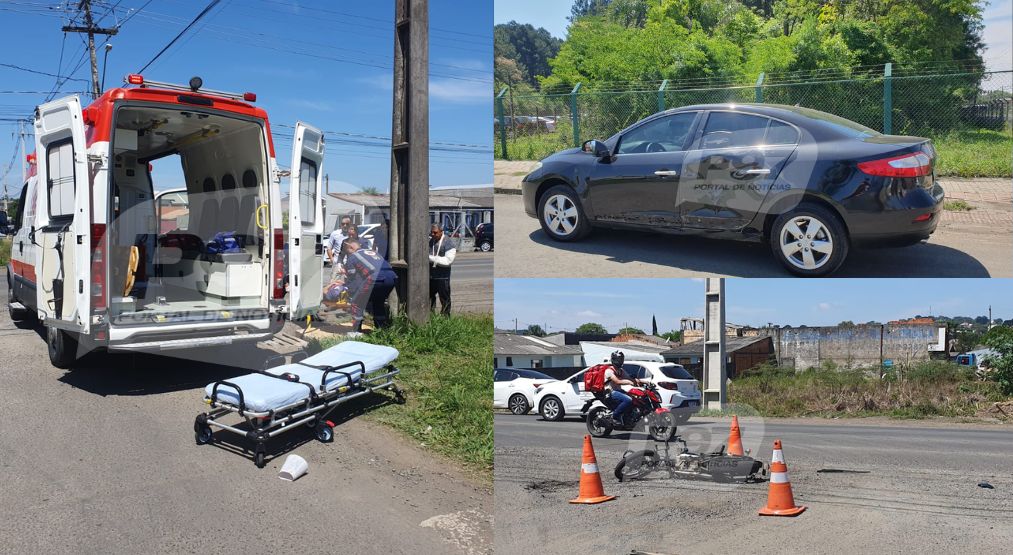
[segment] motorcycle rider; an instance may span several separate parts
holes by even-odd
[[[625,427],[624,416],[630,410],[632,403],[632,398],[622,390],[621,385],[639,385],[639,380],[626,378],[623,368],[625,357],[623,351],[615,351],[610,356],[611,368],[605,370],[605,393],[616,405],[612,412],[612,419],[619,428]]]

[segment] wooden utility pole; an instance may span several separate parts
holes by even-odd
[[[88,46],[90,55],[91,69],[92,93],[93,98],[97,98],[101,93],[99,82],[99,77],[95,44],[95,34],[112,36],[117,34],[118,30],[115,28],[101,28],[95,27],[91,9],[91,0],[80,0],[77,8],[84,12],[86,26],[63,26],[62,31],[67,32],[88,33]]]
[[[428,0],[395,0],[395,38],[390,197],[391,213],[389,249],[391,265],[399,275],[397,294],[400,307],[412,322],[419,324],[428,322],[430,310],[428,299],[429,285],[428,238],[429,216],[428,111]]]

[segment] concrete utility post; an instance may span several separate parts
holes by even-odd
[[[399,278],[397,292],[398,304],[412,322],[419,324],[428,322],[429,314],[428,292],[429,288],[428,236],[429,230],[428,93],[428,0],[395,0],[395,31],[391,169],[390,195],[391,199],[390,247],[390,261]]]
[[[727,402],[725,332],[724,280],[720,278],[707,278],[705,286],[704,352],[704,364],[703,368],[704,408],[721,410]]]

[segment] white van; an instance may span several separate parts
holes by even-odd
[[[252,105],[256,95],[202,90],[199,77],[192,79],[189,87],[145,81],[141,75],[129,75],[130,87],[111,89],[84,109],[75,95],[35,108],[35,154],[29,157],[30,175],[21,192],[8,274],[9,308],[14,320],[34,314],[46,327],[50,358],[55,366],[67,368],[80,356],[94,349],[152,351],[222,345],[264,339],[281,330],[284,318],[300,318],[319,309],[322,291],[322,213],[321,182],[324,145],[322,132],[299,122],[295,127],[290,172],[279,170],[266,111]],[[279,184],[288,173],[292,190],[287,253]]]

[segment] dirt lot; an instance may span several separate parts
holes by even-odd
[[[553,424],[533,416],[499,414],[496,418],[496,551],[506,553],[629,553],[631,549],[654,553],[836,553],[989,552],[1013,539],[1013,426],[912,422],[896,423],[884,420],[741,420],[744,445],[758,458],[769,463],[773,439],[782,439],[796,502],[809,508],[796,518],[759,517],[756,511],[766,503],[768,484],[721,484],[660,477],[620,484],[611,472],[625,450],[654,445],[642,434],[622,434],[593,442],[606,493],[619,496],[616,500],[593,506],[571,505],[566,501],[576,497],[584,423],[576,418]],[[679,429],[692,450],[715,449],[727,439],[729,420],[700,417]],[[986,479],[995,489],[983,489],[976,485]]]
[[[4,479],[0,488],[0,553],[291,552],[486,553],[492,550],[492,494],[487,484],[386,428],[354,417],[374,405],[365,402],[338,413],[334,443],[321,444],[306,430],[291,431],[269,444],[267,468],[257,469],[237,439],[206,446],[194,445],[193,418],[207,407],[201,401],[206,383],[246,373],[242,366],[257,367],[265,353],[250,347],[202,353],[201,357],[233,365],[142,355],[89,356],[70,372],[51,367],[39,325],[11,323],[5,309],[0,316],[0,366],[3,370],[4,401],[0,405],[0,467]],[[309,462],[309,473],[294,483],[278,480],[277,473],[288,453],[297,453]]]
[[[525,215],[519,193],[520,181],[534,163],[496,161],[495,166],[496,205],[499,232],[495,277],[610,277],[697,277],[701,276],[784,277],[790,275],[774,259],[764,245],[627,231],[597,230],[584,240],[574,243],[553,242],[542,232],[537,221]],[[944,211],[939,227],[928,241],[911,247],[854,251],[834,277],[1013,277],[1013,191],[1009,179],[968,179],[940,178],[948,200],[962,199],[974,209],[967,211]],[[533,264],[531,260],[546,260],[552,263]]]

